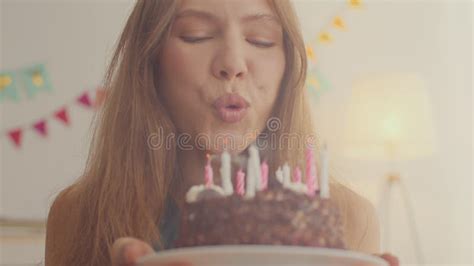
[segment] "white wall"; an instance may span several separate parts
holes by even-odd
[[[348,31],[336,35],[333,44],[320,46],[316,52],[321,70],[333,84],[332,90],[321,97],[316,106],[316,113],[321,137],[326,139],[330,147],[337,147],[340,139],[345,104],[349,101],[352,81],[362,76],[398,72],[417,72],[427,81],[432,102],[436,129],[438,137],[438,154],[426,159],[401,163],[396,166],[401,172],[412,198],[426,262],[430,264],[444,264],[448,265],[472,263],[472,165],[473,161],[472,122],[472,4],[468,1],[366,1],[366,6],[362,10],[346,12]],[[332,169],[348,184],[369,198],[375,203],[379,202],[382,177],[392,169],[389,164],[350,160],[339,154],[333,154]],[[404,263],[416,263],[408,225],[400,197],[393,197],[390,250],[401,256]],[[307,39],[320,29],[321,22],[336,11],[338,5],[331,1],[307,1],[299,0],[297,5]]]
[[[28,125],[37,119],[50,114],[65,103],[70,103],[86,89],[92,90],[101,82],[107,59],[110,55],[114,43],[125,20],[130,4],[126,2],[105,1],[2,1],[2,15],[1,69],[16,69],[38,62],[46,63],[55,90],[50,93],[40,92],[32,99],[25,99],[17,103],[6,102],[1,104],[2,129],[22,125]],[[15,149],[7,138],[2,137],[0,141],[2,148],[2,197],[1,214],[9,217],[24,218],[44,218],[47,213],[47,207],[53,195],[80,175],[83,169],[88,147],[88,135],[92,112],[76,104],[71,104],[71,127],[67,128],[53,120],[49,125],[49,135],[45,141],[31,130],[25,133],[21,149]]]
[[[345,12],[348,31],[336,35],[333,44],[318,47],[317,53],[320,69],[332,84],[332,89],[321,97],[316,106],[320,134],[328,141],[329,147],[337,146],[344,108],[350,93],[351,82],[362,75],[398,71],[418,72],[428,81],[439,142],[438,153],[427,159],[399,164],[413,200],[426,261],[430,264],[454,265],[472,263],[472,155],[473,149],[472,134],[472,5],[467,1],[427,1],[366,1],[364,10]],[[129,1],[4,1],[1,2],[0,69],[14,69],[36,62],[46,62],[55,88],[52,93],[39,93],[34,99],[0,104],[1,129],[31,122],[52,111],[63,103],[71,100],[86,88],[91,89],[101,81],[106,61],[131,5]],[[65,128],[57,123],[51,124],[48,140],[42,140],[31,132],[25,135],[22,149],[16,151],[5,137],[0,139],[1,151],[1,215],[18,218],[45,218],[53,194],[80,175],[83,168],[88,145],[88,129],[92,113],[75,105],[71,110],[72,128]],[[388,169],[385,164],[350,160],[333,153],[332,168],[347,184],[377,203],[382,178]],[[295,0],[306,39],[314,36],[344,2],[338,1]],[[393,204],[391,250],[400,256],[405,264],[415,262],[407,224],[398,199]]]
[[[0,0],[0,70],[7,70],[20,68],[37,62],[46,64],[55,90],[50,93],[40,92],[32,99],[24,99],[17,103],[5,102],[0,104],[0,130],[20,125],[28,125],[37,119],[50,114],[64,103],[69,103],[86,89],[92,90],[101,82],[106,63],[131,6],[130,1],[28,1]],[[30,131],[25,133],[21,150],[14,149],[7,137],[0,137],[1,160],[0,197],[0,216],[19,219],[45,219],[52,199],[56,193],[79,176],[83,169],[88,147],[88,134],[92,112],[72,103],[70,110],[71,128],[66,128],[53,120],[49,125],[49,135],[45,141]],[[0,238],[0,265],[29,265],[41,261],[44,253],[44,231],[26,232],[18,233],[21,228],[2,228]]]

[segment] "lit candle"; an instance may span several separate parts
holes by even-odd
[[[264,160],[261,165],[261,190],[263,190],[267,189],[268,185],[268,177],[269,167],[266,161]]]
[[[288,163],[285,163],[283,167],[283,188],[284,186],[286,188],[290,186],[291,180],[291,176],[290,178],[291,173],[290,166],[289,167]]]
[[[224,191],[226,195],[230,195],[233,194],[233,188],[231,178],[231,159],[230,154],[226,151],[224,151],[221,156],[221,165],[220,172],[222,180],[222,184]]]
[[[205,183],[206,187],[211,187],[209,186],[213,185],[213,170],[211,164],[211,159],[209,154],[206,154],[207,159],[207,163],[205,167]]]
[[[245,184],[245,173],[241,170],[243,169],[239,169],[236,176],[236,193],[241,196],[243,196],[245,192],[245,188],[244,190]]]
[[[300,168],[297,166],[294,171],[293,182],[297,183],[301,183],[302,178],[302,174]]]
[[[321,153],[321,163],[322,165],[320,178],[321,176],[321,185],[320,194],[321,198],[329,198],[329,168],[328,161],[329,163],[328,153],[326,144],[324,144]]]

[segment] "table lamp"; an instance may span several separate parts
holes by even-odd
[[[415,74],[407,73],[386,74],[360,79],[353,84],[351,97],[347,109],[344,133],[342,139],[343,154],[347,157],[356,159],[394,162],[399,161],[420,159],[434,154],[436,147],[431,105],[424,80]],[[410,223],[410,228],[415,247],[415,254],[419,263],[423,264],[423,256],[413,213],[413,208],[402,178],[398,173],[399,169],[390,169],[387,174],[381,202],[385,202],[384,212],[384,248],[388,247],[390,235],[389,229],[390,199],[394,186],[399,186],[404,208]]]

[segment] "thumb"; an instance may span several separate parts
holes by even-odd
[[[124,237],[116,240],[112,246],[111,255],[112,266],[130,266],[134,265],[139,258],[154,252],[151,246],[145,242],[135,238],[128,237]]]
[[[400,266],[398,258],[389,253],[385,253],[383,254],[376,254],[374,255],[378,256],[383,259],[387,262],[388,262],[390,266]]]

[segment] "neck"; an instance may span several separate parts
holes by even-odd
[[[185,192],[187,192],[189,188],[195,185],[199,185],[204,183],[204,167],[206,160],[205,151],[197,150],[198,149],[193,149],[188,151],[178,150],[178,165],[181,177],[183,181],[182,183]]]

